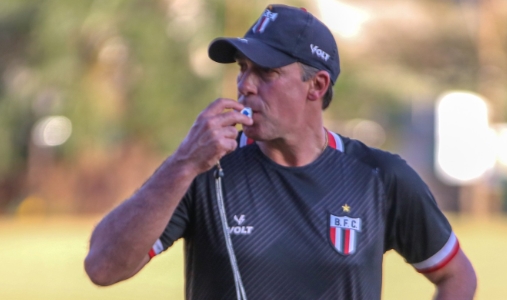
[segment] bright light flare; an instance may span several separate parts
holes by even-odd
[[[190,63],[191,68],[194,73],[202,78],[211,78],[216,75],[219,70],[220,65],[209,59],[208,54],[208,45],[197,49],[191,53],[189,57]]]
[[[497,130],[497,159],[500,164],[505,167],[507,167],[507,124],[502,124]]]
[[[475,181],[485,174],[488,170],[494,167],[496,150],[495,143],[495,132],[489,127],[487,103],[478,95],[467,92],[451,92],[444,95],[438,100],[436,108],[436,168],[437,174],[444,181],[450,184],[463,184]]]
[[[37,146],[44,147],[48,147],[57,146],[62,144],[66,142],[71,135],[72,131],[72,124],[70,120],[66,117],[62,116],[49,116],[38,121],[35,125],[32,133],[32,137],[34,142]]]
[[[359,35],[363,24],[370,19],[370,14],[363,10],[353,6],[334,0],[318,0],[317,3],[321,18],[326,25],[333,31],[345,38],[352,38]]]
[[[347,122],[345,126],[345,131],[347,135],[354,139],[360,140],[361,141],[369,146],[378,148],[384,144],[386,137],[386,133],[384,129],[381,125],[376,122],[370,120],[360,119],[354,119]]]

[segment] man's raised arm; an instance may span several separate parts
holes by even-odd
[[[238,146],[235,139],[238,133],[235,124],[251,125],[253,120],[237,112],[243,108],[242,104],[230,99],[218,99],[209,105],[198,117],[185,139],[173,155],[166,159],[156,171],[138,191],[108,214],[96,227],[93,232],[90,243],[90,249],[85,261],[85,269],[92,282],[98,285],[110,285],[135,275],[149,260],[148,253],[150,249],[163,232],[178,205],[195,177],[199,174],[212,168],[221,157],[234,150]],[[227,108],[232,110],[224,112]]]

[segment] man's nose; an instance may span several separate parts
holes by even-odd
[[[248,71],[243,72],[238,75],[237,82],[237,88],[240,95],[245,95],[245,96],[253,94],[256,94],[257,90],[257,83],[258,79],[255,73],[250,70],[246,70]]]

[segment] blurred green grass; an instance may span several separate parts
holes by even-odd
[[[182,242],[178,242],[169,250],[154,259],[136,277],[111,287],[96,287],[88,280],[83,268],[83,260],[87,252],[89,236],[99,217],[60,217],[58,218],[20,218],[0,219],[0,255],[2,262],[0,269],[0,299],[8,300],[49,299],[125,299],[183,299],[184,295],[183,288],[184,284]],[[507,267],[507,225],[507,218],[499,217],[484,219],[450,216],[450,220],[463,248],[475,267],[479,280],[479,287],[476,299],[488,300],[505,299],[507,292],[504,271]],[[383,299],[432,299],[433,287],[423,276],[415,272],[412,267],[404,263],[400,256],[391,251],[385,255]]]

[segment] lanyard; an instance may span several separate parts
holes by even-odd
[[[223,230],[225,241],[234,277],[236,292],[238,300],[247,300],[245,290],[242,281],[237,262],[230,235],[225,209],[222,190],[222,185],[221,181],[224,176],[224,173],[219,161],[217,163],[217,169],[214,174],[215,180],[216,191],[217,201],[218,206]]]

